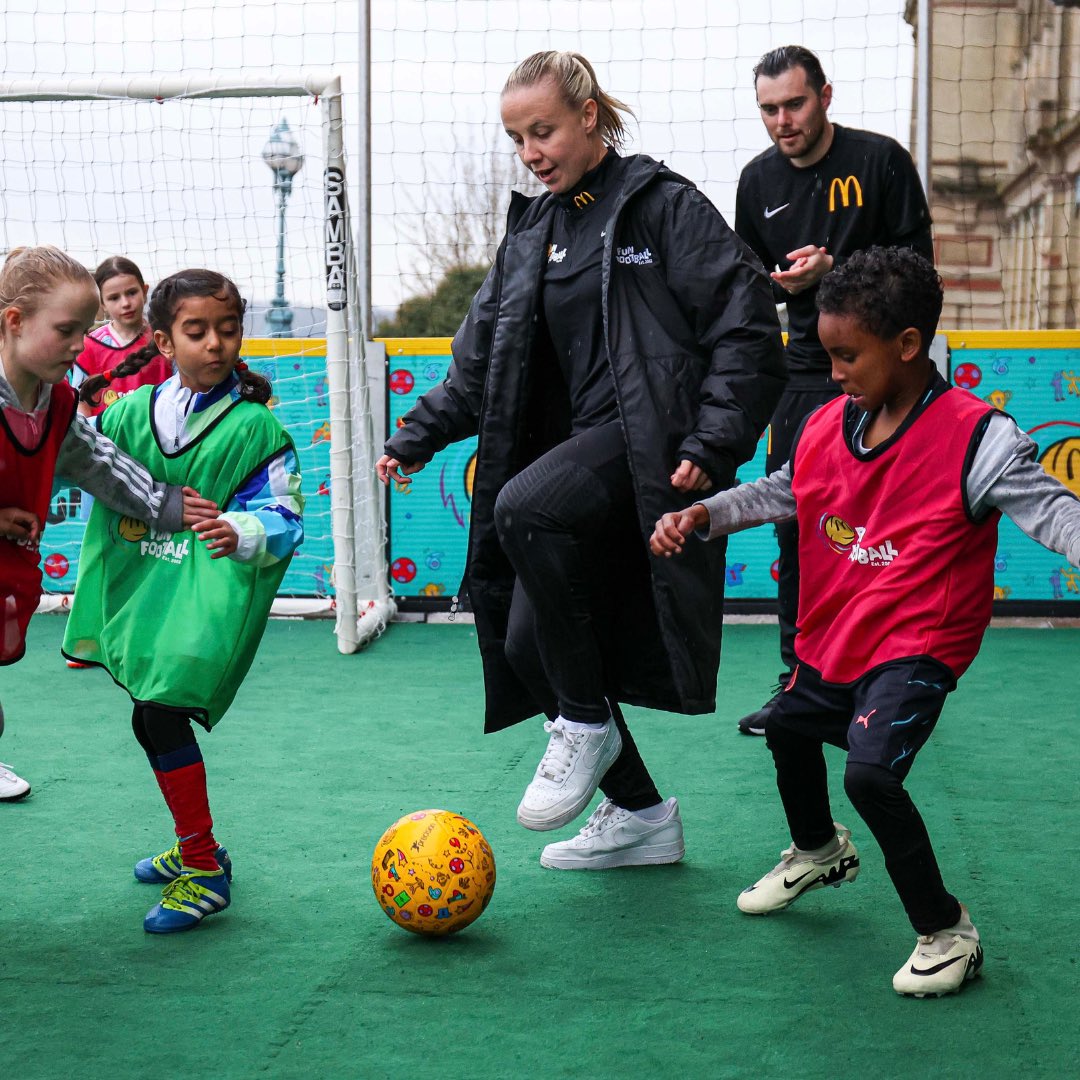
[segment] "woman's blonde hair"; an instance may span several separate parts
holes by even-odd
[[[503,87],[502,94],[532,86],[546,79],[552,80],[559,89],[564,102],[569,108],[578,109],[590,98],[597,102],[597,128],[605,144],[621,148],[630,136],[622,114],[633,117],[633,112],[627,105],[608,94],[600,88],[593,67],[585,57],[578,53],[566,51],[543,51],[531,55],[516,66]]]
[[[60,249],[50,245],[16,248],[9,253],[0,271],[0,313],[16,305],[26,315],[33,315],[40,307],[43,296],[61,282],[84,283],[97,292],[94,278],[88,269]]]

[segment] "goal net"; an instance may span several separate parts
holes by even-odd
[[[206,267],[228,275],[247,299],[244,357],[250,368],[271,379],[273,408],[296,442],[304,479],[306,537],[282,584],[277,610],[311,614],[321,607],[335,609],[339,650],[352,653],[383,629],[395,610],[388,591],[382,499],[376,489],[372,463],[383,432],[375,432],[371,412],[380,397],[369,384],[360,303],[364,303],[352,241],[339,80],[332,76],[306,76],[288,80],[200,79],[25,80],[0,84],[0,150],[4,179],[0,200],[3,250],[41,243],[56,244],[92,269],[107,256],[124,255],[138,264],[148,285],[187,267]],[[48,590],[63,596],[73,590],[87,499],[74,488],[56,493],[42,547]]]

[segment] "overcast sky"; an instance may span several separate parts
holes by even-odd
[[[426,253],[415,241],[448,204],[449,186],[486,167],[492,146],[504,146],[498,119],[498,92],[516,61],[541,48],[577,49],[593,61],[603,86],[631,106],[639,117],[630,151],[651,153],[697,182],[731,220],[738,169],[767,144],[751,88],[751,67],[762,53],[780,44],[803,43],[818,52],[835,86],[833,119],[908,139],[913,63],[911,32],[902,19],[901,0],[447,0],[371,0],[371,34],[373,302],[391,306],[421,286]],[[239,103],[0,105],[4,183],[0,187],[4,247],[45,240],[62,244],[90,264],[107,254],[129,253],[153,278],[198,262],[234,275],[248,296],[269,297],[274,281],[275,216],[271,173],[258,156],[273,126],[284,115],[308,155],[288,207],[288,297],[297,304],[318,303],[321,293],[321,205],[322,139],[317,107],[305,101]],[[358,4],[353,0],[7,0],[0,21],[0,65],[8,79],[160,74],[263,76],[297,70],[334,69],[343,78],[348,147],[355,155],[359,119]]]

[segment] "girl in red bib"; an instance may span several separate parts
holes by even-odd
[[[38,544],[48,511],[55,474],[83,487],[115,510],[164,531],[218,516],[216,506],[190,489],[157,483],[144,467],[122,452],[76,412],[76,395],[65,379],[83,346],[84,335],[96,316],[99,301],[94,279],[82,265],[52,246],[13,250],[0,270],[0,665],[13,663],[23,656],[27,626],[42,594]],[[0,800],[19,799],[29,793],[29,784],[0,764]]]
[[[657,522],[650,548],[661,557],[679,553],[691,531],[708,540],[762,523],[798,519],[801,575],[794,672],[764,726],[793,843],[776,867],[738,895],[740,911],[760,915],[787,907],[806,892],[854,880],[861,866],[849,830],[832,821],[823,743],[846,749],[845,791],[883,851],[886,867],[919,939],[913,953],[892,979],[897,993],[923,997],[955,992],[978,973],[984,960],[979,935],[966,910],[946,888],[924,823],[903,782],[934,728],[947,697],[976,655],[991,614],[998,521],[1003,513],[1040,544],[1080,565],[1080,500],[1041,467],[1034,442],[1008,416],[942,379],[928,356],[944,295],[932,264],[908,249],[874,247],[858,253],[823,278],[817,295],[818,331],[843,394],[806,418],[788,463],[767,478],[720,493]]]
[[[132,261],[122,256],[113,256],[103,261],[93,274],[108,321],[86,335],[84,348],[75,362],[71,382],[77,388],[88,378],[113,371],[126,357],[150,344],[151,333],[144,311],[148,290],[139,267]],[[143,385],[156,385],[168,379],[173,371],[166,357],[159,356],[129,376],[111,379],[94,401],[79,403],[79,412],[88,416],[97,415],[120,397]]]

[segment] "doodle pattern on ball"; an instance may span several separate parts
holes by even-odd
[[[476,919],[489,904],[495,883],[495,859],[490,846],[475,825],[465,817],[443,810],[421,810],[407,815],[389,827],[377,844],[372,861],[372,885],[377,899],[391,921],[411,932],[430,935],[443,935],[459,931]]]

